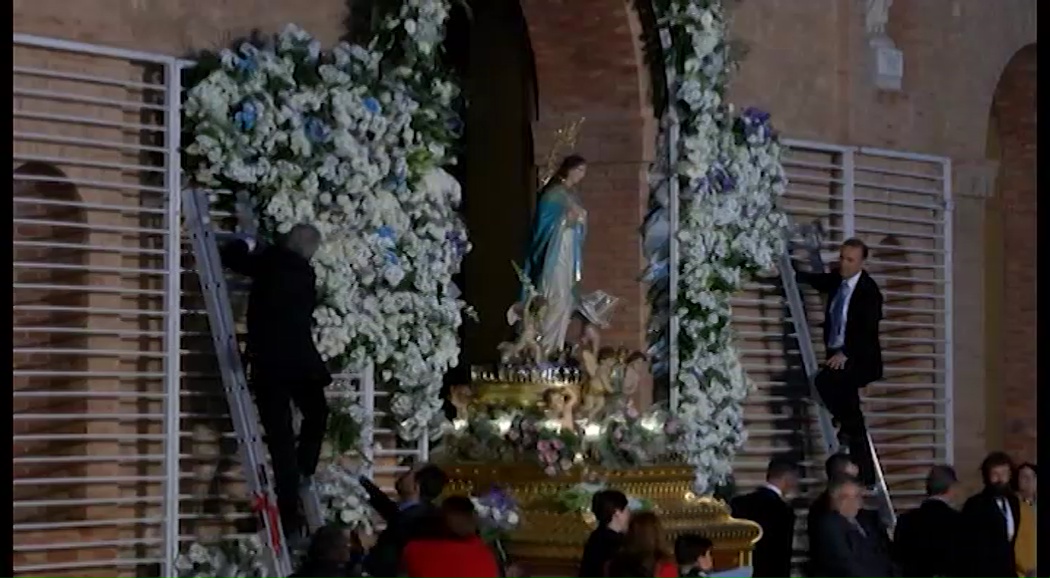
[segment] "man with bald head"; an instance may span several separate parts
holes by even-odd
[[[899,575],[898,570],[891,561],[890,554],[879,534],[881,530],[865,522],[864,516],[858,517],[863,508],[864,490],[855,478],[842,477],[830,481],[828,491],[831,508],[819,525],[817,538],[820,542],[818,558],[815,565],[819,576],[838,577],[890,577]]]
[[[315,473],[325,433],[328,411],[323,389],[331,383],[331,376],[315,345],[313,337],[313,312],[317,302],[315,274],[310,261],[321,244],[321,234],[313,225],[301,224],[293,227],[278,243],[256,250],[252,239],[236,239],[223,247],[221,254],[224,265],[236,272],[252,279],[247,312],[247,358],[250,371],[249,382],[254,395],[273,466],[278,506],[286,539],[293,542],[302,535],[302,521],[299,511],[299,488]],[[290,403],[295,403],[302,415],[298,444],[293,427]]]

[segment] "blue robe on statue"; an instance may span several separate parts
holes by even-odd
[[[549,187],[541,194],[532,226],[528,249],[523,269],[525,275],[539,294],[546,298],[546,307],[540,329],[541,345],[548,354],[560,351],[564,345],[567,329],[578,303],[578,288],[581,277],[582,249],[586,233],[586,212],[574,194],[563,186],[555,184]]]

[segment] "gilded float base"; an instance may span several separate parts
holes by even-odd
[[[691,467],[678,464],[664,464],[626,470],[608,471],[593,468],[577,470],[556,476],[548,476],[537,466],[529,464],[462,464],[442,466],[450,477],[449,492],[465,494],[486,492],[493,484],[498,485],[518,502],[523,521],[506,542],[507,550],[514,560],[528,567],[533,575],[564,576],[575,574],[584,544],[595,524],[589,513],[567,512],[556,501],[556,496],[582,482],[600,480],[632,497],[649,502],[659,515],[671,547],[676,536],[686,533],[700,533],[713,541],[716,569],[725,569],[750,564],[752,547],[761,535],[761,528],[753,522],[732,518],[726,503],[713,498],[696,496],[691,490],[694,475]]]

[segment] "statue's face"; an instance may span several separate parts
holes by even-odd
[[[564,408],[565,404],[565,397],[562,393],[558,392],[552,392],[548,397],[548,405],[552,410],[556,411],[560,411]]]
[[[586,164],[582,164],[570,170],[566,176],[565,181],[566,186],[573,186],[581,181],[586,176]]]

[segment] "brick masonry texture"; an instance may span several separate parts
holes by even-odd
[[[884,94],[873,88],[863,19],[864,3],[858,0],[764,0],[736,4],[732,31],[750,50],[732,86],[730,100],[740,106],[753,105],[770,110],[781,133],[791,138],[880,147],[947,156],[958,164],[985,161],[992,101],[1000,112],[999,130],[1002,153],[999,194],[990,199],[960,195],[955,205],[954,312],[956,463],[965,479],[973,484],[977,465],[992,439],[1020,457],[1035,457],[1035,140],[1035,0],[929,0],[893,3],[888,32],[905,55],[905,75],[902,93]],[[521,0],[535,59],[539,99],[533,130],[538,164],[545,159],[553,131],[578,116],[588,117],[578,150],[593,162],[581,194],[591,210],[591,234],[585,256],[588,289],[603,288],[624,299],[608,341],[636,347],[644,343],[645,303],[642,288],[634,281],[642,265],[637,231],[646,203],[645,168],[652,155],[653,126],[646,68],[640,57],[638,18],[627,0]],[[182,56],[194,49],[221,47],[256,28],[268,33],[293,20],[330,44],[343,34],[347,11],[344,0],[318,0],[309,4],[272,0],[77,0],[14,0],[14,31]],[[996,244],[1004,255],[1001,305],[986,306],[988,256]],[[992,360],[984,336],[991,315],[1005,329],[1000,360]],[[989,205],[995,205],[1002,218],[1001,237],[988,234]],[[989,420],[986,400],[1002,400],[1002,420]],[[993,379],[986,378],[986,367],[994,362],[1007,369]]]

